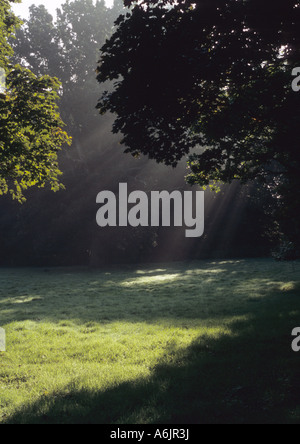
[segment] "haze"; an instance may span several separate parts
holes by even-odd
[[[56,15],[56,9],[59,8],[64,1],[60,0],[36,0],[38,1],[30,0],[23,0],[22,3],[13,5],[12,7],[16,14],[21,17],[24,18],[28,18],[29,16],[29,7],[34,4],[37,5],[44,5],[50,13],[54,16]],[[109,6],[113,5],[113,0],[106,0],[106,4]]]

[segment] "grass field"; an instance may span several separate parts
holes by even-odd
[[[73,269],[0,269],[0,326],[6,329],[8,351],[0,354],[0,423],[42,423],[167,424],[220,423],[300,423],[300,355],[291,351],[292,329],[300,326],[300,263],[277,263],[271,260],[244,260],[239,261],[205,262],[152,266],[135,269],[100,271]]]

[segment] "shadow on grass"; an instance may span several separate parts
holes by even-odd
[[[119,385],[104,392],[100,392],[76,389],[76,382],[58,393],[53,393],[42,398],[36,403],[22,407],[16,414],[8,419],[5,423],[56,424],[144,424],[148,423],[159,424],[269,424],[300,423],[300,417],[300,356],[291,351],[291,330],[300,324],[300,297],[299,289],[291,289],[284,292],[273,291],[262,301],[249,302],[248,321],[236,322],[231,325],[232,335],[215,340],[201,337],[184,351],[174,353],[173,362],[167,365],[162,362],[154,368],[149,378]]]
[[[201,262],[189,264],[178,264],[168,268],[163,265],[158,269],[145,268],[138,271],[106,272],[79,270],[50,269],[45,272],[38,270],[0,270],[0,324],[4,326],[14,322],[21,322],[25,321],[58,323],[62,321],[73,321],[77,325],[93,322],[101,324],[117,321],[155,323],[159,320],[170,320],[176,322],[186,319],[191,320],[222,319],[227,316],[248,314],[249,300],[257,298],[257,292],[262,299],[277,285],[275,281],[296,279],[289,264],[282,265],[258,260],[249,261]],[[300,280],[300,263],[297,263],[297,275]]]

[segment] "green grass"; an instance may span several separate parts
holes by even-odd
[[[5,328],[7,337],[7,353],[0,353],[0,423],[43,423],[157,424],[226,423],[300,423],[300,355],[291,351],[292,329],[300,325],[300,263],[276,263],[271,260],[246,260],[242,261],[202,262],[154,266],[110,272],[73,269],[0,269],[0,326]]]

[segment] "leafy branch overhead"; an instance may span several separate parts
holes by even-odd
[[[118,18],[115,32],[102,48],[102,58],[98,68],[98,82],[103,83],[110,80],[115,82],[113,91],[104,93],[97,105],[101,113],[112,112],[116,117],[113,129],[115,133],[121,132],[126,151],[134,155],[144,154],[168,165],[176,166],[179,160],[190,153],[188,182],[204,186],[214,181],[230,182],[236,179],[246,181],[258,178],[267,181],[277,175],[295,178],[295,172],[300,170],[298,151],[299,145],[298,131],[300,120],[299,96],[290,88],[292,67],[300,66],[300,2],[296,0],[275,1],[271,0],[200,0],[158,1],[154,0],[139,2],[126,1],[129,11]]]
[[[0,51],[2,65],[6,72],[6,92],[0,95],[0,195],[10,192],[13,198],[21,202],[25,201],[24,190],[34,186],[43,187],[49,183],[53,192],[63,187],[59,180],[61,173],[58,166],[57,153],[64,144],[71,144],[71,139],[63,129],[64,124],[61,119],[58,109],[57,103],[60,84],[57,79],[46,76],[37,77],[30,70],[18,65],[12,66],[10,62],[13,51],[7,42],[13,33],[13,27],[18,24],[11,11],[8,0],[1,3],[0,35],[5,44]]]

